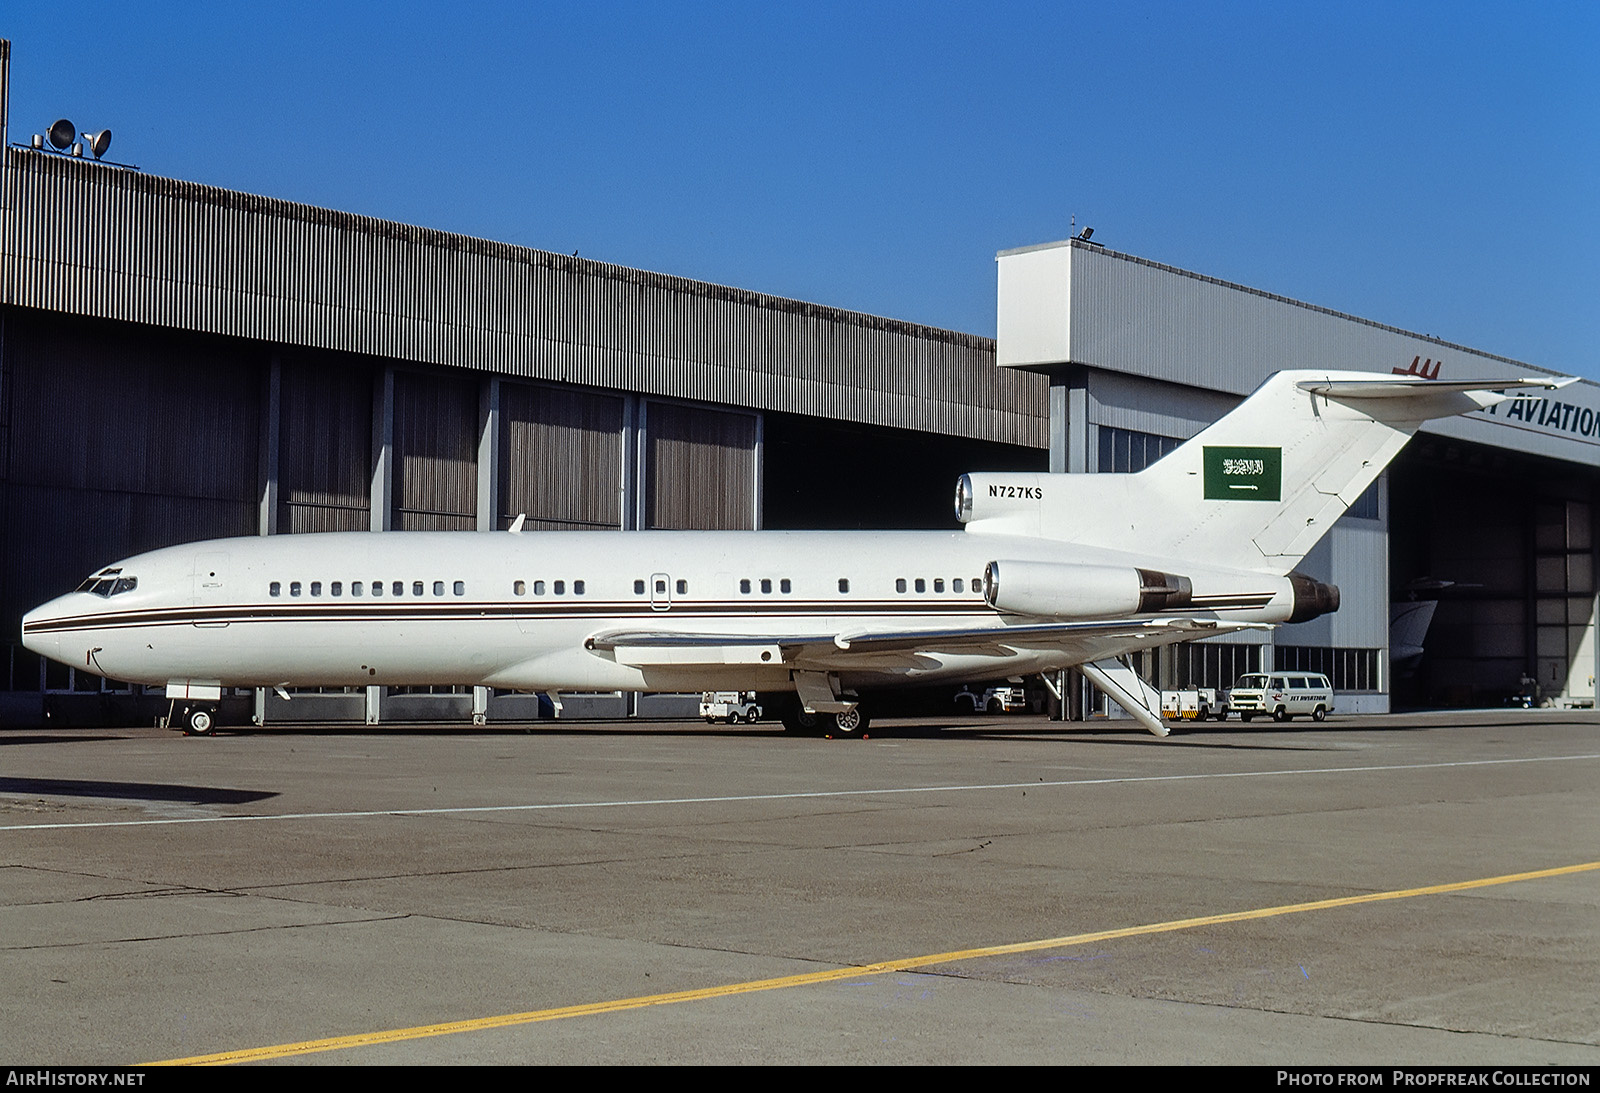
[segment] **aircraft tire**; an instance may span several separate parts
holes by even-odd
[[[185,711],[184,718],[184,731],[186,735],[197,736],[211,735],[215,728],[215,718],[212,711],[204,707],[197,707]]]
[[[805,711],[796,699],[792,704],[787,707],[781,718],[781,722],[788,732],[803,734],[817,734],[823,729],[823,719],[819,715]]]
[[[859,705],[849,711],[831,716],[834,726],[839,733],[846,735],[854,735],[864,732],[869,727],[870,719]]]

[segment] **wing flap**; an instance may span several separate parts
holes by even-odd
[[[857,630],[826,634],[748,635],[662,631],[610,631],[593,634],[584,645],[592,652],[609,655],[623,665],[648,666],[786,665],[806,669],[842,670],[911,662],[919,655],[1014,657],[1019,650],[1059,652],[1064,666],[1242,629],[1265,628],[1262,624],[1232,623],[1208,619],[1167,618],[1151,619],[894,630]]]

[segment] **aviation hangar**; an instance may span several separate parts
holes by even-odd
[[[39,659],[17,644],[20,615],[116,557],[197,539],[337,530],[502,530],[520,514],[535,529],[953,527],[953,482],[965,470],[1137,471],[1231,407],[1280,367],[1357,368],[1467,377],[1542,374],[1544,370],[1072,240],[1000,254],[997,340],[156,176],[4,133],[0,183],[0,559],[0,719],[7,723],[123,723],[164,713],[166,698]],[[1345,710],[1384,711],[1394,704],[1495,705],[1523,692],[1536,700],[1592,705],[1596,670],[1596,516],[1600,511],[1600,387],[1586,381],[1490,413],[1428,427],[1301,568],[1344,589],[1338,614],[1271,632],[1164,649],[1146,665],[1163,686],[1226,686],[1239,672],[1274,666],[1327,672]],[[235,713],[271,722],[520,720],[552,712],[535,697],[446,688],[359,689],[350,692],[235,695]],[[1390,662],[1390,606],[1416,595],[1438,603],[1422,654]],[[662,714],[684,707],[669,696],[564,696],[566,714]],[[0,131],[8,97],[10,43],[0,42]]]

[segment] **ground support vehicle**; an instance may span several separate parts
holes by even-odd
[[[1214,716],[1219,721],[1227,719],[1228,709],[1225,693],[1212,688],[1194,689],[1162,692],[1162,717],[1168,720],[1194,720],[1203,721]]]
[[[1299,715],[1309,715],[1313,720],[1323,721],[1332,710],[1334,695],[1332,685],[1326,676],[1315,672],[1272,672],[1242,675],[1227,695],[1228,707],[1239,714],[1241,720],[1247,722],[1256,716],[1272,716],[1275,721],[1285,722]]]
[[[762,707],[756,702],[754,692],[702,692],[699,714],[709,723],[720,721],[730,724],[758,722],[762,715]]]

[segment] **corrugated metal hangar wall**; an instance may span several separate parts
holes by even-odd
[[[530,529],[856,526],[865,515],[892,525],[952,526],[948,497],[957,474],[972,467],[1039,468],[1049,425],[1043,379],[995,368],[989,339],[158,177],[27,148],[6,146],[0,170],[0,620],[6,632],[3,713],[37,717],[43,703],[63,716],[124,716],[134,696],[57,666],[46,668],[15,644],[20,614],[114,558],[167,544],[221,536],[359,529],[496,529],[525,512]],[[469,716],[484,695],[385,695],[382,717]],[[926,490],[876,491],[867,510],[842,486],[860,482],[862,466],[886,466],[897,478],[911,464],[941,479]],[[294,701],[297,716],[377,716],[371,695]],[[0,103],[10,48],[0,42]]]
[[[1535,700],[1592,705],[1600,651],[1596,638],[1596,523],[1600,508],[1600,387],[1586,380],[1544,395],[1428,426],[1300,567],[1342,587],[1339,613],[1275,631],[1267,643],[1240,636],[1176,648],[1160,658],[1164,684],[1225,685],[1241,668],[1302,668],[1329,673],[1341,693],[1340,708],[1388,709],[1390,696],[1403,705],[1496,705],[1523,695]],[[1556,372],[1071,240],[1001,253],[997,364],[1050,376],[1052,470],[1115,472],[1138,470],[1231,409],[1271,372],[1284,368],[1352,369],[1456,378],[1503,378]],[[1438,601],[1423,652],[1390,664],[1390,619],[1417,596]]]

